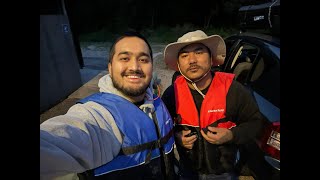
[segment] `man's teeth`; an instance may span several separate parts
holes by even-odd
[[[139,76],[135,76],[134,76],[131,75],[126,77],[130,78],[139,78]]]

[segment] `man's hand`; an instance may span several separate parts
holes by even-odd
[[[209,143],[214,144],[222,144],[227,142],[233,139],[233,136],[232,131],[226,128],[223,128],[211,127],[209,125],[208,130],[209,130],[206,135],[202,129],[201,132],[202,135]]]
[[[195,141],[197,140],[197,136],[195,135],[189,136],[191,137],[187,137],[185,136],[192,132],[190,131],[192,130],[182,130],[182,131],[175,133],[176,139],[177,139],[177,143],[178,143],[182,146],[188,149],[192,149]]]

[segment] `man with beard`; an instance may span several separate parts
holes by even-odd
[[[235,172],[235,164],[237,155],[238,145],[253,141],[262,127],[262,118],[257,105],[250,93],[241,84],[234,80],[234,74],[210,71],[212,67],[223,64],[226,52],[225,41],[218,35],[207,36],[203,31],[198,30],[187,33],[178,39],[178,41],[167,45],[164,51],[164,60],[169,68],[180,72],[181,75],[176,78],[173,85],[169,86],[165,91],[162,98],[175,122],[175,134],[177,149],[179,153],[180,161],[180,179],[237,179]]]
[[[110,49],[108,69],[109,73],[99,80],[100,92],[83,99],[69,109],[66,114],[49,119],[40,125],[40,179],[50,179],[76,172],[80,178],[89,179],[173,179],[174,175],[172,160],[174,139],[172,135],[173,123],[169,114],[161,99],[153,94],[151,84],[153,63],[151,47],[145,38],[136,32],[128,32],[117,39]]]

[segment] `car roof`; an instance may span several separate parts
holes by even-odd
[[[241,33],[231,35],[225,39],[239,37],[243,39],[248,39],[250,41],[254,41],[258,40],[271,44],[275,46],[280,47],[280,39],[277,37],[271,35],[259,33],[251,32],[239,32]]]

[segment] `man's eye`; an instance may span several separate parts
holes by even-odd
[[[187,54],[181,54],[180,56],[181,58],[185,58],[189,55]]]
[[[204,51],[196,51],[195,53],[199,55],[204,53],[202,52]]]
[[[123,61],[128,61],[130,59],[127,57],[121,57],[120,60]]]
[[[142,58],[138,60],[141,62],[146,63],[150,62],[149,61],[149,59],[147,58]]]

